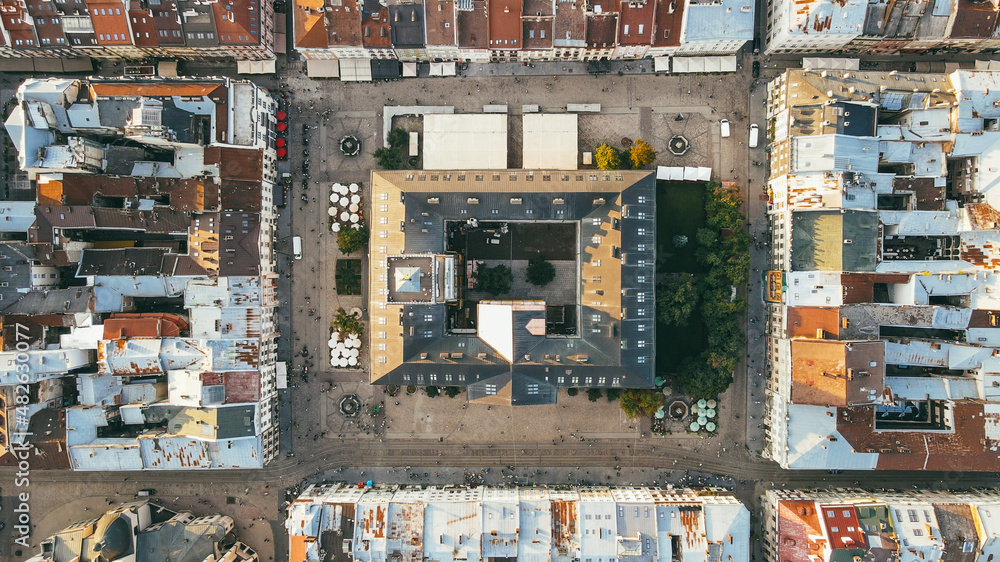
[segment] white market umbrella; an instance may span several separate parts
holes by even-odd
[[[348,208],[351,213],[358,213],[359,209],[359,205],[356,203],[351,203]]]
[[[341,229],[341,224],[339,223],[333,223],[331,227],[331,230],[334,232],[339,232]]]
[[[355,357],[349,357],[347,360],[349,366],[356,366],[358,363],[358,359]]]
[[[349,353],[349,357],[353,357],[356,358],[360,356],[360,350],[357,348],[352,348]]]
[[[343,186],[339,182],[335,182],[332,186],[332,190],[339,193],[339,189]]]
[[[351,198],[351,203],[356,203],[354,204],[360,203],[361,199],[360,195],[356,194],[352,194],[350,200]]]
[[[361,230],[359,229],[363,226],[359,224],[352,224],[351,227],[352,228],[356,230]]]
[[[338,366],[343,367],[347,367],[348,365],[348,360],[347,358],[343,358],[339,360],[340,365]]]
[[[340,198],[339,202],[341,207],[346,207],[349,205],[350,201],[348,197],[344,196]]]
[[[350,216],[350,221],[353,223],[358,223],[360,219],[359,215],[356,213],[351,213]]]
[[[333,192],[330,196],[330,201],[335,205],[339,203],[339,195]]]
[[[332,340],[328,341],[328,347],[335,350],[337,342],[335,340]]]
[[[338,215],[338,209],[335,207],[329,207],[328,210],[328,215],[334,217]]]
[[[340,215],[340,220],[344,222],[348,221],[351,215],[348,211],[343,211]]]
[[[340,351],[344,350],[347,348],[345,343],[343,342],[338,342],[336,349]]]
[[[350,192],[353,193],[357,193],[359,189],[359,185],[356,183],[351,183],[349,187]]]

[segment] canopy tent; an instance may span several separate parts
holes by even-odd
[[[654,72],[670,72],[670,57],[664,57],[654,57]]]
[[[430,65],[430,69],[429,76],[456,76],[456,62],[432,62]]]
[[[527,114],[522,117],[523,133],[523,169],[543,169],[576,170],[578,166],[578,114]]]
[[[507,169],[507,116],[499,114],[426,114],[424,118],[424,169],[430,170],[453,169]]]
[[[711,180],[711,168],[705,167],[671,167],[659,166],[657,168],[656,179],[664,181],[687,182],[706,182]]]
[[[737,68],[737,62],[735,54],[726,56],[683,57],[675,57],[672,59],[673,73],[701,73],[736,72]]]
[[[826,69],[837,70],[859,70],[860,59],[842,58],[810,57],[804,57],[802,60],[802,69],[815,69],[822,70]]]
[[[418,74],[417,63],[413,62],[407,62],[403,64],[403,70],[402,77],[416,77]]]
[[[340,77],[341,62],[337,60],[306,60],[307,74],[310,78],[336,78]]]
[[[240,74],[274,74],[276,61],[274,58],[269,60],[251,61],[237,61],[237,72]]]
[[[339,69],[341,81],[372,81],[372,63],[371,59],[366,58],[362,59],[339,59],[340,67]]]

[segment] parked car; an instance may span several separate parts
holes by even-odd
[[[730,135],[730,123],[728,119],[723,119],[720,121],[721,133],[722,138],[728,138]]]
[[[760,74],[760,62],[758,61],[753,61],[752,66],[752,78],[755,79],[759,78]]]

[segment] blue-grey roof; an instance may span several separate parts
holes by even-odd
[[[720,2],[698,3],[692,2],[687,6],[686,23],[684,34],[684,42],[713,41],[752,40],[754,31],[754,2],[750,0],[724,0]]]

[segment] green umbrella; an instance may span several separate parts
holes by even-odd
[[[663,385],[665,381],[660,377],[655,377],[654,382],[655,386],[659,386]]]
[[[697,403],[698,407],[701,408],[705,408],[707,405],[707,403],[705,399],[699,399]]]
[[[707,431],[711,432],[715,431],[717,426],[714,422],[708,422],[705,427]]]
[[[665,416],[665,412],[663,407],[662,406],[656,411],[655,416],[658,419],[663,419]]]
[[[716,414],[716,410],[710,408],[703,414],[708,418],[715,418]]]
[[[692,422],[689,426],[689,430],[693,432],[694,432],[698,431],[700,427],[698,423],[696,422]]]
[[[697,423],[701,426],[705,426],[708,422],[707,418],[703,416],[701,416],[697,419]]]

